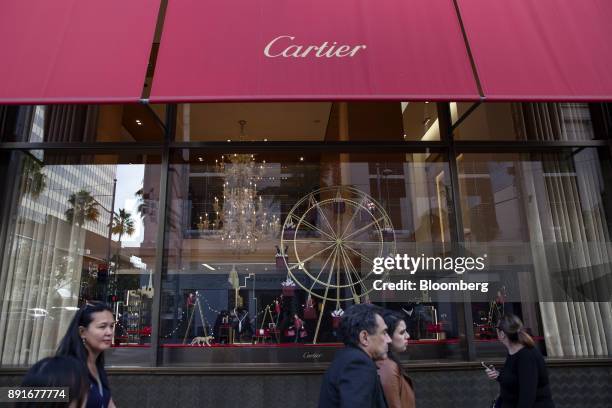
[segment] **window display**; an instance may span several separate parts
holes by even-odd
[[[162,276],[161,338],[165,364],[203,364],[216,361],[218,354],[230,362],[264,362],[274,357],[279,363],[302,361],[309,351],[319,356],[315,361],[326,361],[329,351],[340,345],[338,323],[345,309],[355,303],[371,302],[373,260],[409,250],[420,244],[422,249],[449,246],[451,220],[448,215],[450,200],[447,164],[437,153],[391,154],[334,153],[305,155],[289,151],[272,154],[263,152],[213,154],[195,150],[176,150],[171,163],[171,205],[167,227],[165,258],[169,269]],[[415,345],[432,348],[422,358],[431,358],[439,352],[459,356],[457,315],[460,311],[455,304],[430,302],[426,294],[420,294],[411,302],[386,304],[406,315]],[[207,353],[193,354],[193,347],[208,347]],[[266,346],[266,352],[252,352]]]

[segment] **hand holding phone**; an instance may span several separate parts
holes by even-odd
[[[499,374],[499,372],[495,369],[494,365],[487,366],[484,362],[481,362],[481,364],[485,369],[485,371],[489,379],[494,380],[498,378]]]
[[[484,368],[488,370],[493,370],[494,368],[494,366],[493,365],[489,366],[488,366],[483,362],[481,360],[481,364],[483,367]]]

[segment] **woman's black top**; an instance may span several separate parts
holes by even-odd
[[[544,359],[540,352],[537,348],[531,348],[525,347],[513,355],[508,355],[498,378],[500,385],[500,399],[502,408],[554,408],[554,404],[552,400],[547,370]]]
[[[100,384],[88,369],[89,374],[90,386],[88,394],[86,408],[107,408],[111,400],[111,396],[110,389],[108,385],[108,380],[105,371],[98,369],[98,374],[100,378]]]

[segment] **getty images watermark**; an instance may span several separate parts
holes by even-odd
[[[410,275],[415,275],[420,271],[453,272],[458,275],[462,275],[466,272],[475,271],[483,271],[486,267],[487,253],[479,257],[446,257],[421,255],[416,257],[405,254],[398,254],[394,256],[374,258],[372,272],[376,275],[381,275],[387,272],[396,271]],[[462,280],[447,282],[437,282],[430,279],[401,279],[397,281],[386,281],[382,279],[375,279],[372,283],[373,289],[377,291],[473,291],[487,293],[489,289],[489,282],[470,282]]]

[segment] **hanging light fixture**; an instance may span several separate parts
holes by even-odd
[[[266,169],[265,163],[257,163],[253,154],[234,154],[223,154],[220,160],[216,160],[217,172],[223,176],[223,196],[221,200],[216,196],[213,203],[213,208],[219,220],[218,227],[222,233],[221,239],[236,252],[252,252],[256,250],[258,241],[264,238],[270,238],[278,234],[280,227],[279,217],[266,211],[266,206],[262,196],[257,194],[257,184],[262,178]],[[245,132],[246,120],[240,120],[240,141],[245,140]]]

